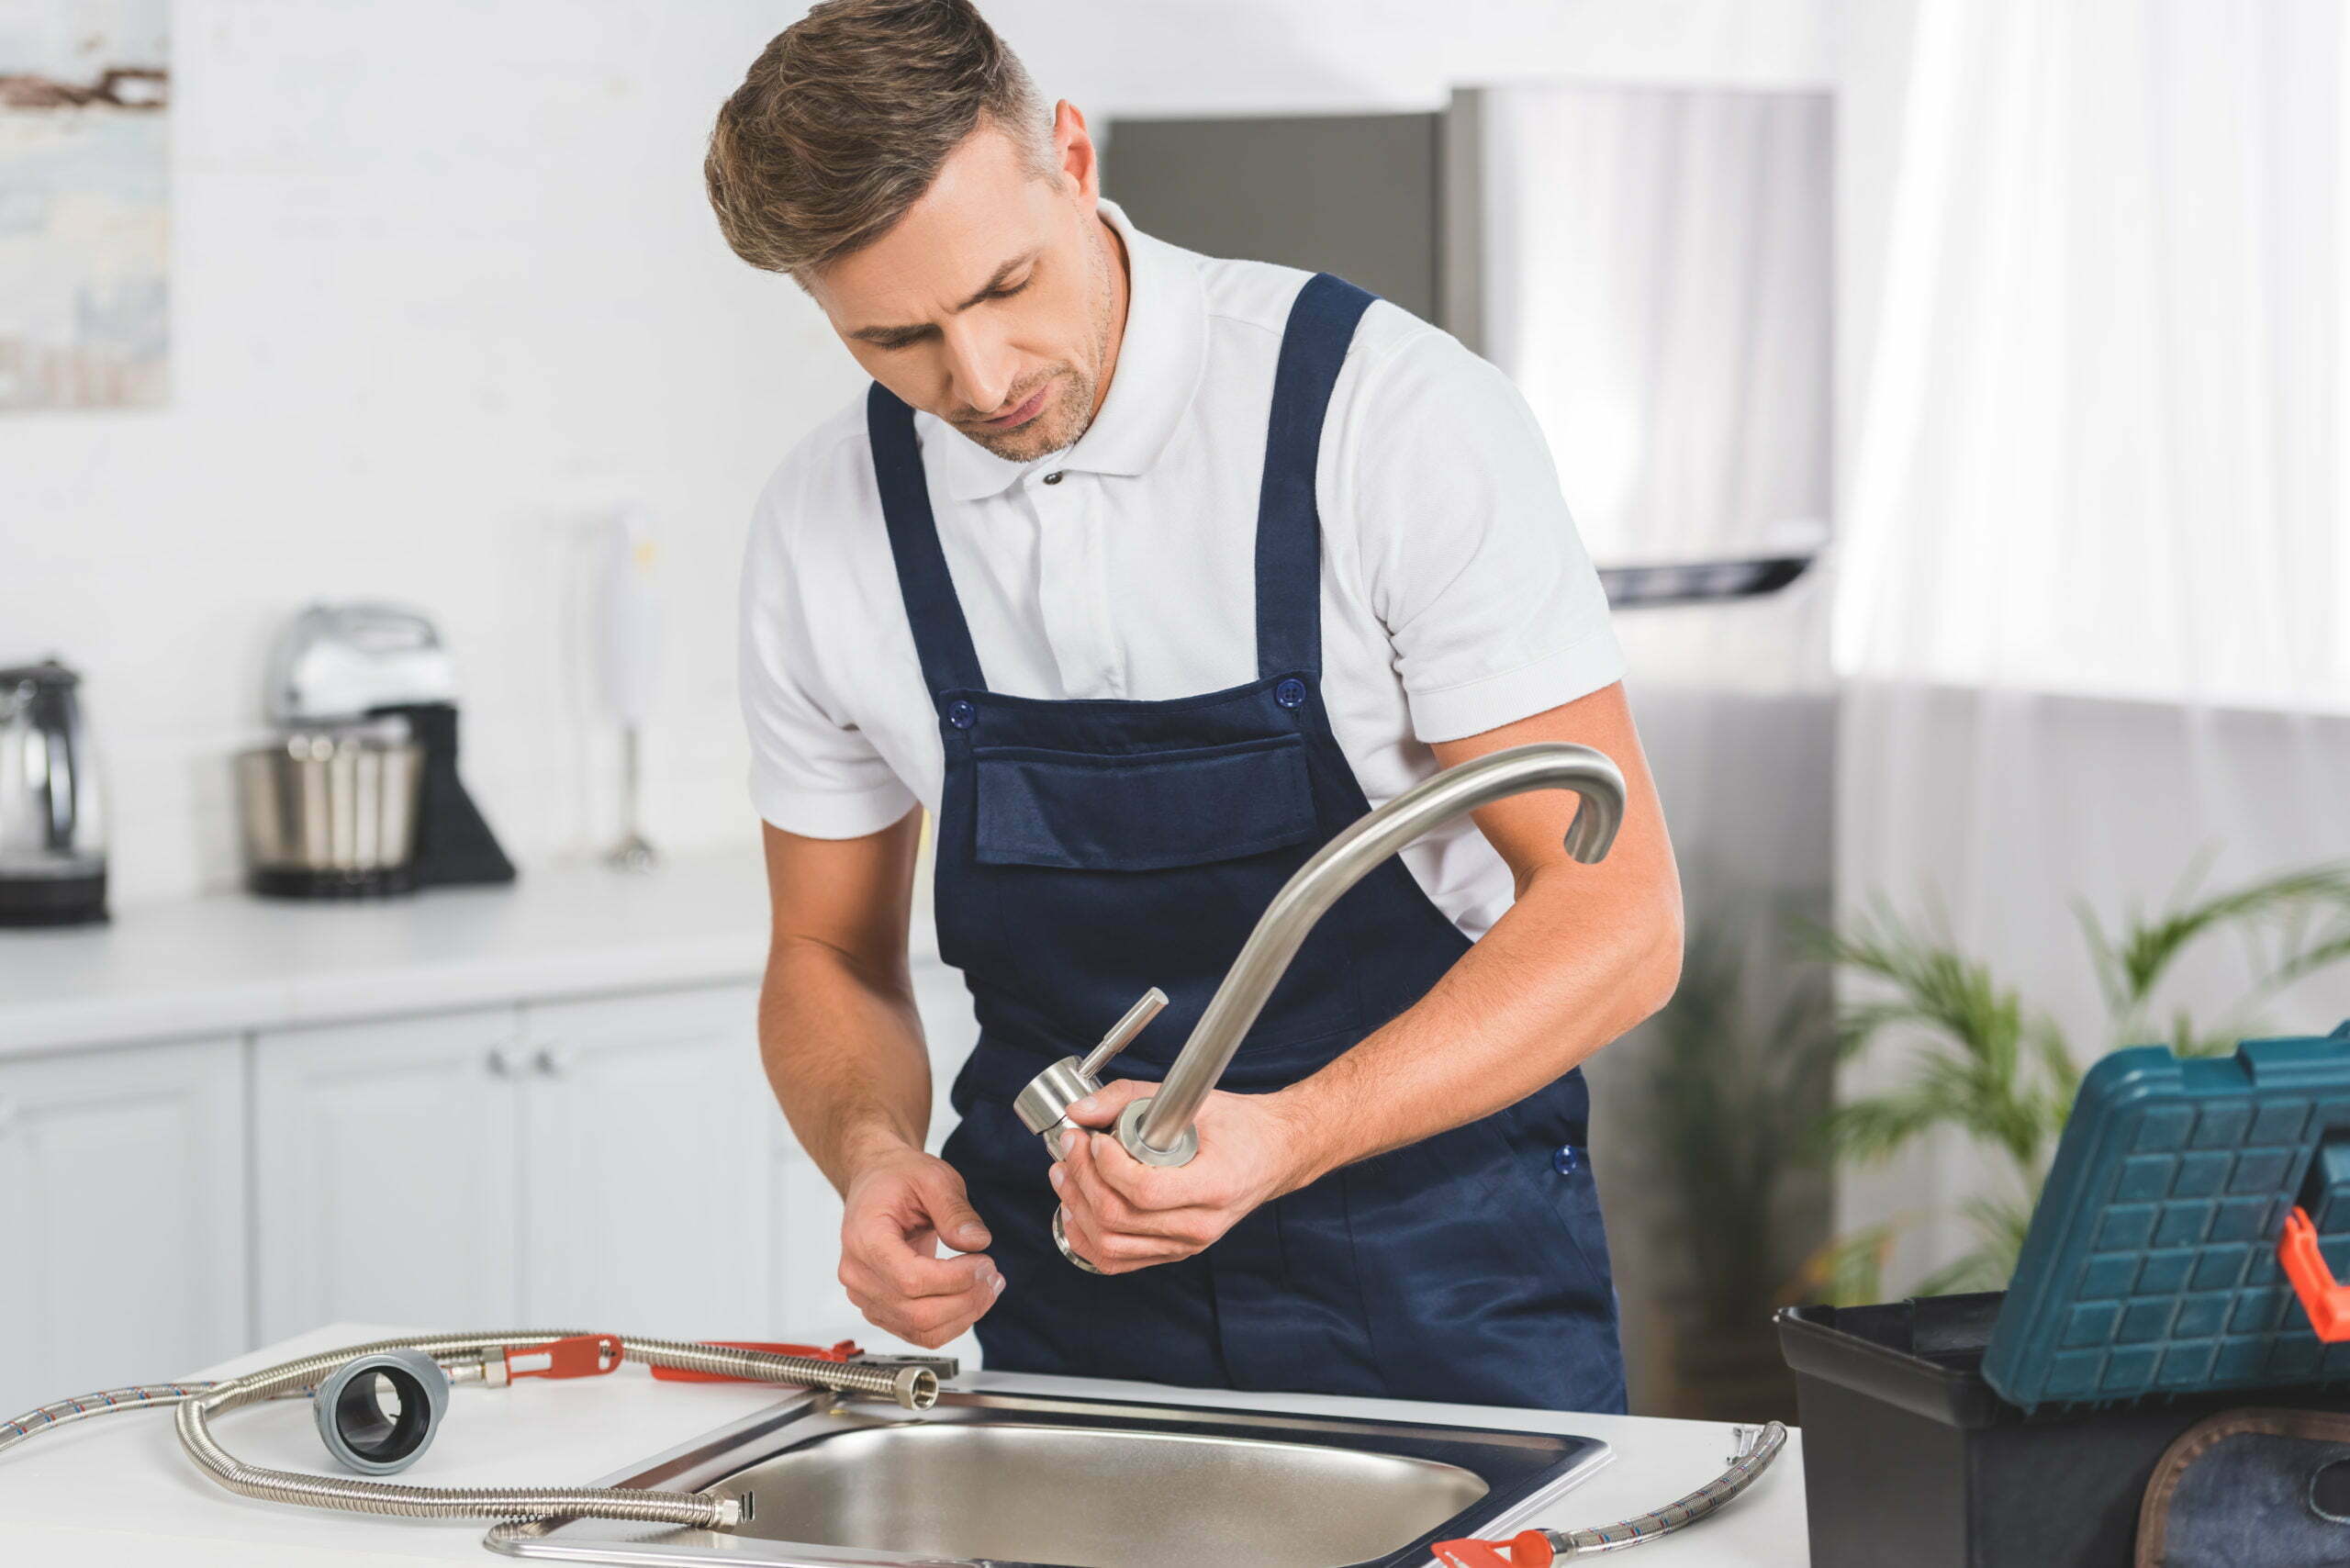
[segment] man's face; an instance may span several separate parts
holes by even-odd
[[[809,276],[806,286],[861,366],[903,402],[934,415],[1001,458],[1022,463],[1072,445],[1090,423],[1104,392],[1115,337],[1118,263],[1099,217],[1093,152],[1080,115],[1064,104],[1052,132],[1058,172],[1040,174],[1031,155],[985,119],[943,164],[932,186],[881,239]]]

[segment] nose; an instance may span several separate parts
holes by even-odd
[[[987,330],[982,324],[964,316],[948,324],[943,334],[952,398],[982,418],[1006,412],[1002,406],[1015,381],[1015,357],[1004,343]]]

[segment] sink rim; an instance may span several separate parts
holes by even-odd
[[[1507,1534],[1614,1458],[1606,1441],[1574,1435],[1420,1421],[1163,1403],[1148,1400],[990,1388],[946,1390],[934,1409],[918,1415],[816,1394],[789,1398],[605,1477],[598,1486],[718,1491],[728,1478],[792,1450],[858,1430],[955,1424],[1087,1428],[1334,1448],[1440,1464],[1466,1471],[1487,1485],[1485,1495],[1397,1551],[1348,1568],[1404,1568],[1430,1562],[1429,1543],[1454,1536]],[[588,1520],[499,1527],[484,1543],[508,1556],[682,1568],[730,1562],[739,1568],[1059,1568],[1063,1565],[944,1557],[853,1547],[731,1537],[719,1533]]]

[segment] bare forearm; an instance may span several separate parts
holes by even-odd
[[[770,954],[760,1005],[760,1049],[767,1076],[795,1135],[836,1189],[845,1190],[862,1165],[879,1155],[923,1147],[928,1125],[932,1088],[928,1059],[904,965],[887,969],[860,964],[837,948],[808,938],[779,939]]]
[[[1340,1167],[1487,1115],[1536,1092],[1660,1005],[1677,978],[1680,947],[1677,887],[1659,834],[1660,864],[1627,881],[1619,866],[1606,899],[1575,878],[1536,871],[1526,879],[1516,904],[1419,1002],[1316,1074],[1273,1094],[1212,1093],[1200,1110],[1200,1156],[1180,1168],[1138,1163],[1111,1136],[1076,1140],[1053,1172],[1072,1246],[1103,1272],[1122,1273],[1188,1257],[1214,1243],[1240,1216]],[[1070,1107],[1071,1119],[1102,1134],[1154,1085],[1122,1080]]]
[[[1281,1093],[1299,1132],[1302,1180],[1479,1119],[1535,1092],[1646,1018],[1670,996],[1680,969],[1680,903],[1668,857],[1638,893],[1597,902],[1580,895],[1572,866],[1546,868],[1533,875],[1514,906],[1418,1002],[1325,1069]]]
[[[1257,1207],[1343,1166],[1477,1120],[1535,1093],[1663,1004],[1679,980],[1682,925],[1678,878],[1660,805],[1619,682],[1532,717],[1458,740],[1431,743],[1444,767],[1521,744],[1557,743],[1592,746],[1614,759],[1625,778],[1625,812],[1605,858],[1590,865],[1570,860],[1563,841],[1581,802],[1559,791],[1533,791],[1495,801],[1476,812],[1476,825],[1513,873],[1515,905],[1414,1005],[1315,1074],[1272,1094],[1212,1092],[1198,1110],[1199,1153],[1184,1166],[1153,1166],[1135,1159],[1113,1136],[1073,1140],[1053,1172],[1072,1247],[1106,1273],[1123,1273],[1197,1255]],[[1103,1135],[1154,1085],[1123,1079],[1069,1106],[1071,1120]]]

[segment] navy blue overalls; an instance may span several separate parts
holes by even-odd
[[[982,1033],[952,1092],[962,1121],[944,1149],[988,1226],[1007,1288],[978,1329],[990,1367],[1249,1390],[1289,1390],[1597,1411],[1623,1409],[1623,1372],[1605,1236],[1586,1157],[1588,1091],[1576,1070],[1505,1112],[1344,1169],[1258,1210],[1197,1257],[1112,1278],[1080,1271],[1055,1249],[1046,1149],[1013,1115],[1013,1096],[1056,1058],[1083,1052],[1151,985],[1171,1001],[1109,1075],[1159,1081],[1268,902],[1313,851],[1370,809],[1319,701],[1320,535],[1315,467],[1329,395],[1370,295],[1326,274],[1305,285],[1291,312],[1273,384],[1256,546],[1258,679],[1229,689],[1165,700],[1022,699],[988,689],[938,540],[910,409],[877,385],[867,405],[872,448],[893,558],[946,750],[935,890],[940,950],[967,978]],[[1341,899],[1309,936],[1220,1086],[1267,1092],[1314,1072],[1419,999],[1470,946],[1398,859],[1390,859]]]

